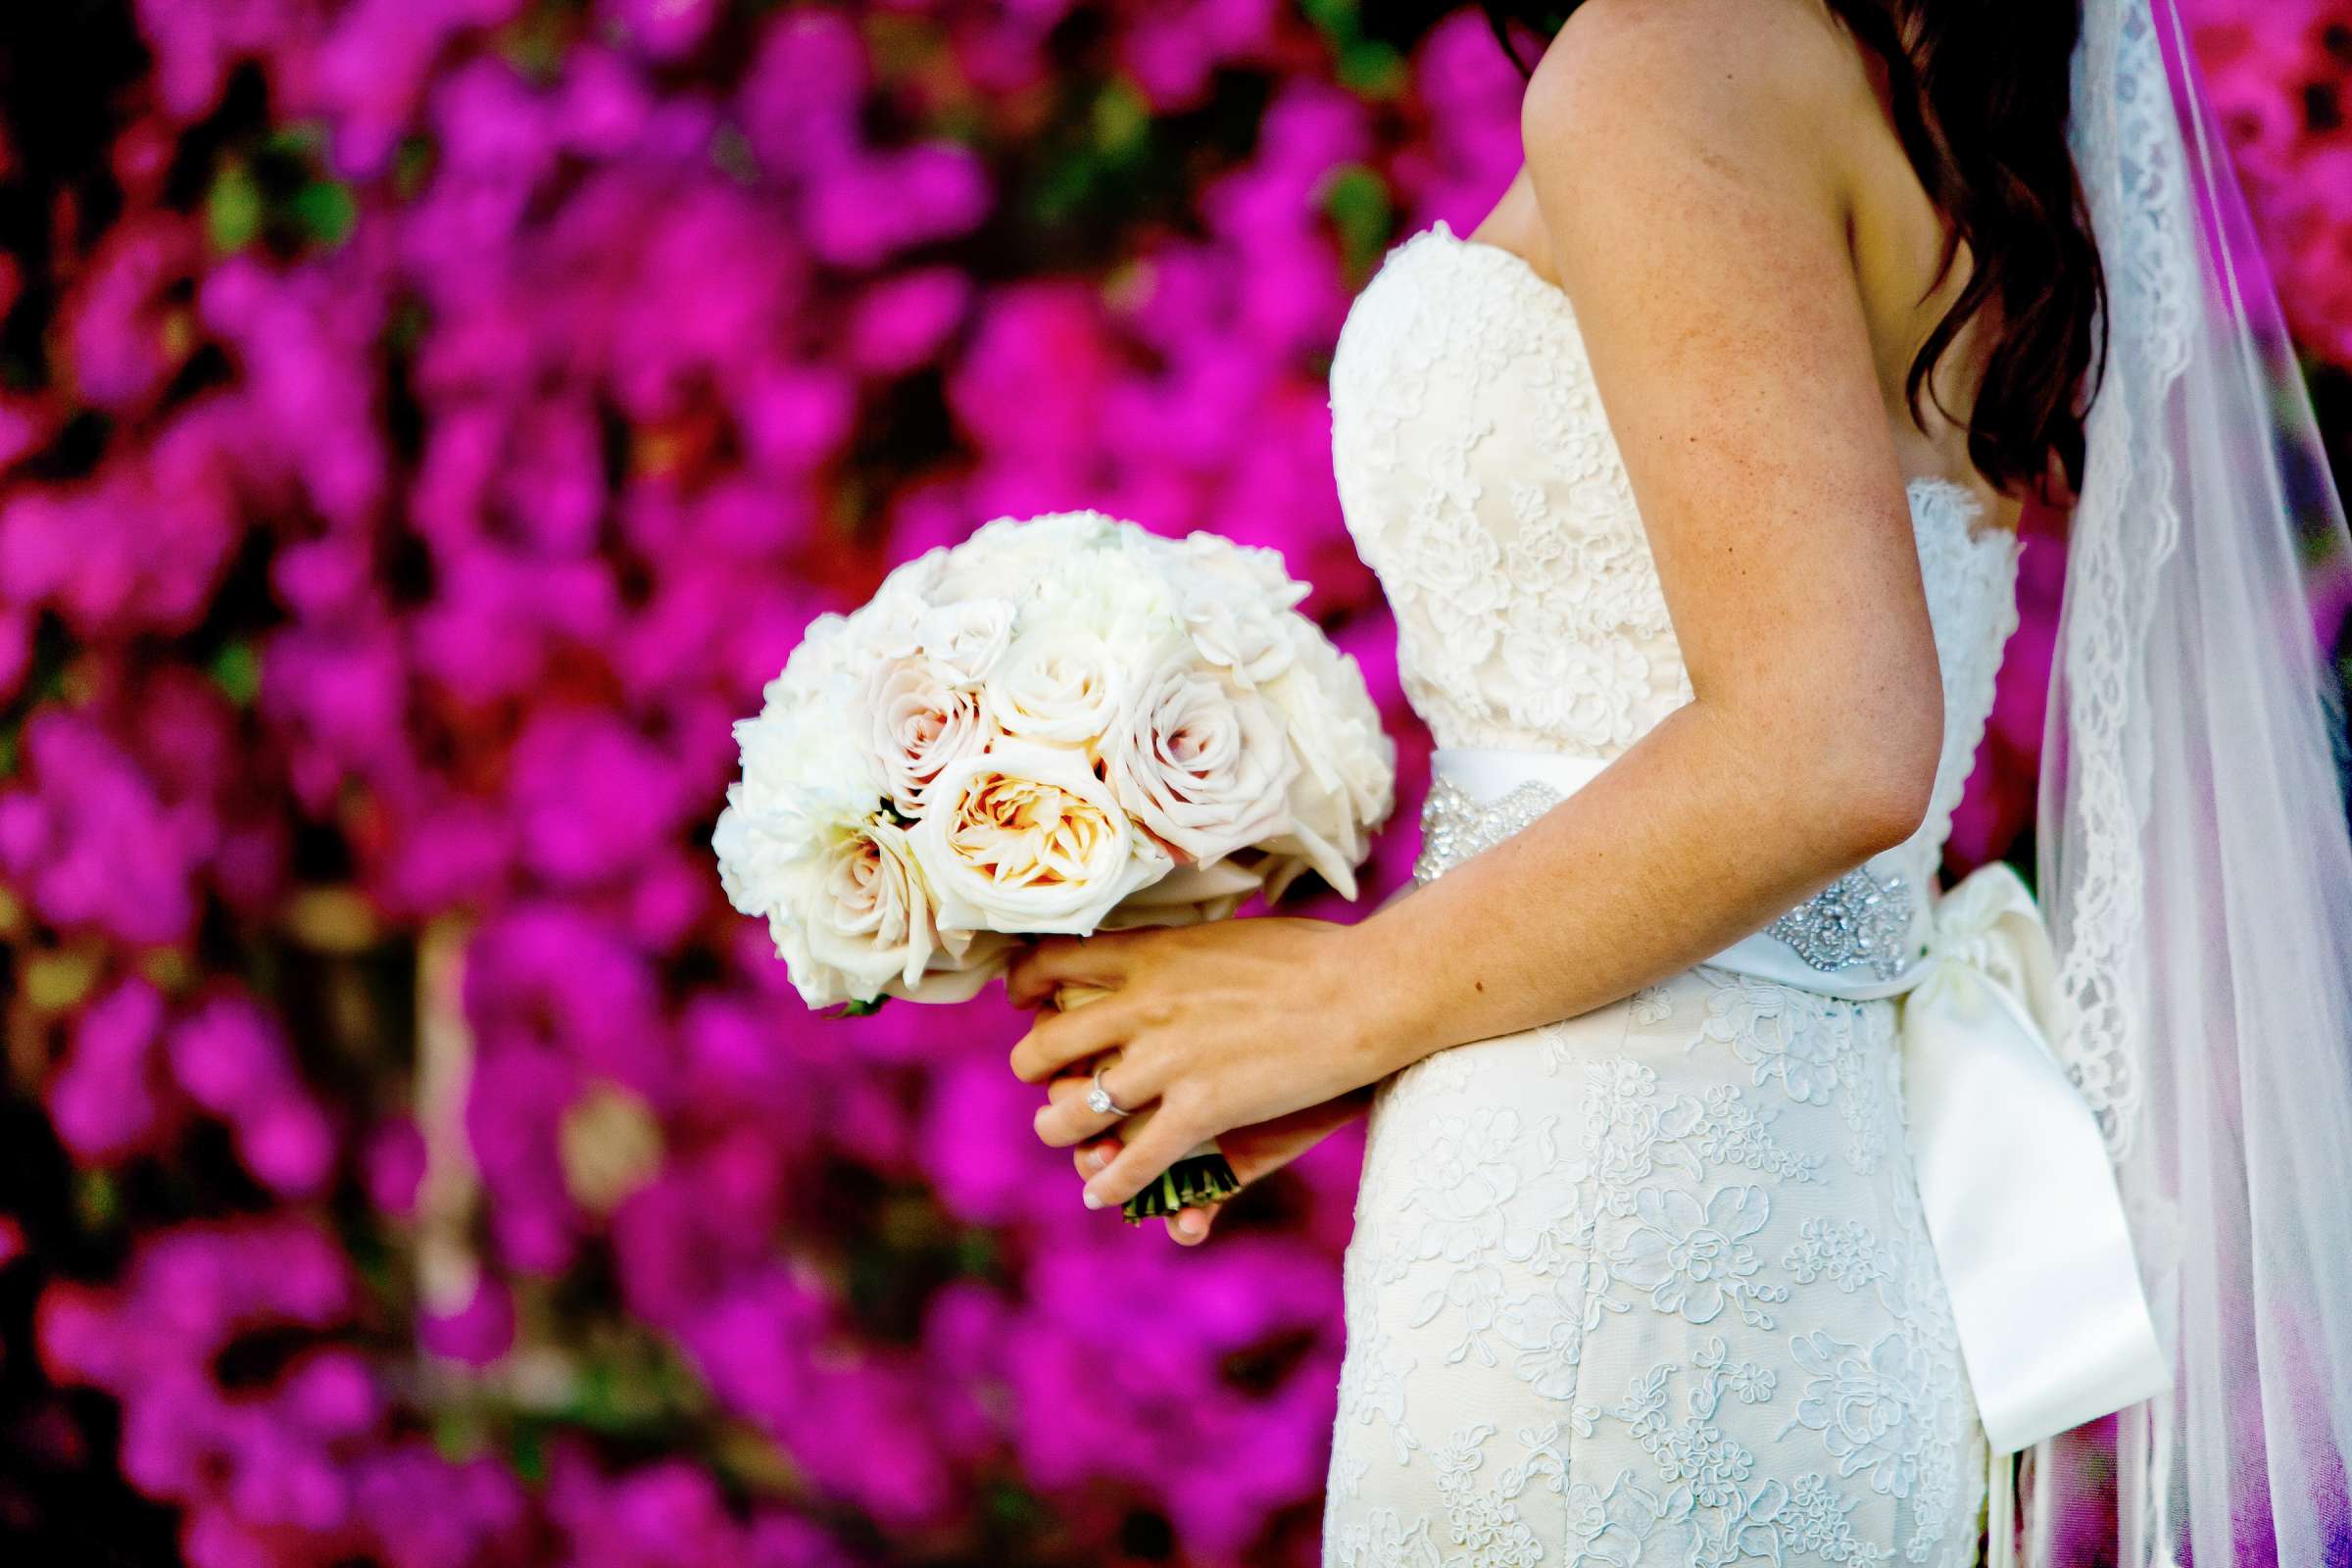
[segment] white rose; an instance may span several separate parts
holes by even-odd
[[[1287,792],[1297,770],[1280,718],[1254,694],[1231,692],[1221,681],[1179,657],[1168,661],[1137,687],[1103,749],[1106,780],[1137,820],[1189,860],[1208,864],[1283,831],[1288,818]]]
[[[1264,603],[1235,595],[1209,580],[1200,579],[1188,587],[1181,612],[1193,641],[1203,660],[1232,671],[1237,683],[1251,688],[1276,679],[1289,668],[1295,658],[1294,644],[1275,610]]]
[[[1111,644],[1094,633],[1048,625],[1024,633],[998,667],[983,694],[989,717],[1007,735],[1067,746],[1093,748],[1117,722],[1130,680]]]
[[[1290,610],[1304,600],[1310,593],[1308,586],[1290,577],[1280,553],[1267,548],[1244,546],[1217,534],[1196,531],[1173,547],[1186,567],[1194,574],[1221,583],[1232,595],[1260,601],[1273,610]]]
[[[1301,621],[1295,665],[1262,692],[1285,717],[1300,766],[1290,787],[1288,834],[1269,841],[1267,848],[1304,862],[1347,897],[1355,897],[1354,869],[1368,851],[1368,833],[1386,819],[1394,806],[1395,747],[1380,725],[1357,666],[1310,626]],[[1295,865],[1271,871],[1268,880],[1270,896],[1277,896],[1298,867]]]
[[[764,918],[780,903],[790,880],[795,847],[789,836],[755,827],[756,816],[743,803],[744,786],[739,783],[727,786],[727,805],[719,814],[711,839],[722,886],[731,906],[745,915]]]
[[[928,1002],[963,1001],[1003,967],[1010,942],[937,931],[928,891],[904,829],[880,815],[879,776],[865,753],[846,743],[840,724],[811,724],[806,711],[784,711],[738,725],[747,738],[745,778],[730,786],[712,837],[723,889],[739,912],[767,920],[772,940],[803,999],[812,1007],[891,994]]]
[[[989,741],[991,731],[977,693],[947,684],[926,661],[906,661],[881,663],[875,667],[867,701],[871,745],[895,808],[909,818],[922,814],[931,785],[944,768],[959,759],[978,753]]]
[[[1310,590],[1287,576],[1278,552],[1243,546],[1215,534],[1196,532],[1179,543],[1159,542],[1165,570],[1178,589],[1180,614],[1204,659],[1230,670],[1245,688],[1275,679],[1288,668],[1296,653],[1287,623],[1290,612]]]
[[[1134,831],[1122,807],[1079,753],[1007,739],[952,764],[933,782],[929,810],[910,832],[912,848],[935,897],[938,924],[943,932],[985,931],[1024,934],[1087,934],[1123,899],[1165,873],[1171,863],[1162,851]]]
[[[922,978],[936,946],[929,897],[903,828],[887,821],[871,820],[832,839],[819,858],[819,875],[811,880],[817,898],[808,911],[807,936],[814,958],[852,975],[870,997],[893,979],[911,987]]]
[[[778,832],[730,805],[712,838],[731,900],[745,913],[763,917],[797,991],[810,1007],[872,1000],[887,993],[928,1001],[961,1000],[976,992],[997,967],[995,952],[972,954],[968,944],[943,942],[936,930],[928,894],[902,829],[887,820],[836,821],[814,837]]]
[[[975,598],[932,607],[923,612],[915,626],[915,641],[923,658],[946,683],[968,689],[980,686],[1004,657],[1011,640],[1015,617],[1013,603],[1001,598]]]
[[[804,1000],[813,1007],[844,1001],[869,1001],[889,990],[905,994],[920,987],[940,950],[927,892],[902,829],[884,819],[843,825],[795,861],[781,901],[768,913],[770,933]]]
[[[889,571],[871,599],[849,616],[852,645],[859,657],[858,671],[864,674],[877,660],[903,661],[914,658],[919,650],[918,626],[940,593],[950,566],[951,553],[946,547],[936,547]]]

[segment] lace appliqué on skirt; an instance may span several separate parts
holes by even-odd
[[[1984,1475],[1979,1429],[1932,1244],[1904,1152],[1893,1003],[1849,1003],[1699,968],[1580,1019],[1439,1053],[1385,1083],[1376,1100],[1346,1276],[1347,1349],[1325,1518],[1324,1563],[1351,1568],[1499,1568],[1504,1565],[1714,1568],[1747,1562],[1963,1568],[1974,1560]]]

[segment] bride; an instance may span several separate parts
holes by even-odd
[[[1490,11],[1560,23],[1527,81],[1522,172],[1470,232],[1439,222],[1396,247],[1353,306],[1331,368],[1335,466],[1347,522],[1396,610],[1405,690],[1439,741],[1414,891],[1353,927],[1280,917],[1043,944],[1009,977],[1026,1005],[1079,982],[1116,995],[1036,1022],[1012,1066],[1052,1090],[1038,1134],[1074,1151],[1089,1206],[1115,1205],[1210,1135],[1251,1181],[1369,1109],[1325,1520],[1325,1561],[1349,1565],[1967,1563],[2023,1549],[2028,1561],[2321,1564],[2352,1553],[2341,1473],[2352,1435],[2352,1225],[2339,1199],[2352,1143],[2352,863],[2295,528],[2343,544],[2326,470],[2168,0],[1589,0]],[[1936,869],[2013,625],[2020,503],[2036,492],[2069,505],[2069,562],[2040,819],[2040,903],[1999,865],[1939,893]],[[2120,1411],[2104,1489],[2083,1424]],[[1169,1229],[1197,1245],[1215,1216],[1188,1209]]]

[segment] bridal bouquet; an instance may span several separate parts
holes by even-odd
[[[888,996],[928,1003],[965,1000],[1001,970],[1022,937],[1223,919],[1255,893],[1274,898],[1306,869],[1351,899],[1370,834],[1392,808],[1395,759],[1357,667],[1294,608],[1306,594],[1274,554],[1200,533],[1176,542],[1096,513],[1001,519],[895,569],[864,608],[819,618],[763,695],[762,712],[735,724],[742,764],[713,836],[722,883],[734,908],[762,918],[808,1004],[868,1011]],[[1213,1142],[1192,1152],[1125,1210],[1132,1221],[1231,1195],[1239,1186]],[[1070,987],[1057,1001],[1067,1007],[1101,995]]]

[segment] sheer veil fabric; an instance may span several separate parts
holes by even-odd
[[[2059,1436],[2028,1454],[2022,1554],[2030,1568],[2106,1560],[2132,1567],[2352,1563],[2344,1456],[2352,1441],[2352,856],[2346,829],[2337,684],[2314,634],[2316,573],[2344,569],[2345,520],[2218,126],[2202,95],[2175,0],[2085,0],[2071,137],[2110,284],[2105,377],[2090,414],[2086,480],[2073,515],[2041,793],[2040,894],[2059,949],[2060,1054],[2101,1122],[2128,1206],[2174,1389],[2116,1417],[2112,1500],[2091,1428]]]

